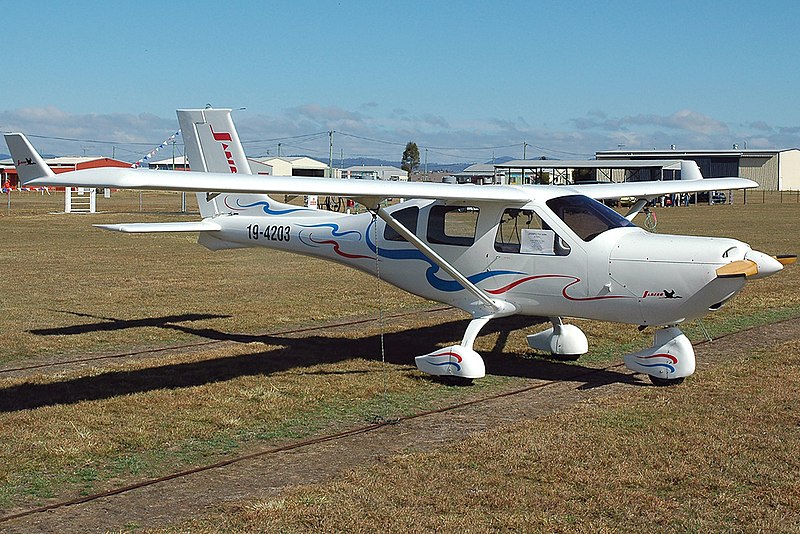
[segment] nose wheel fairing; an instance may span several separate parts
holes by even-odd
[[[660,329],[655,332],[653,345],[646,349],[624,356],[624,364],[633,371],[643,373],[652,377],[654,383],[662,384],[673,380],[677,382],[694,373],[696,365],[695,353],[690,342],[677,326]]]
[[[577,359],[579,356],[588,352],[588,341],[585,335],[577,326],[569,324],[564,324],[560,317],[552,317],[550,319],[553,326],[550,328],[536,334],[528,335],[526,339],[529,347],[568,359]]]

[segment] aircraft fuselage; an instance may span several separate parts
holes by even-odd
[[[513,306],[517,313],[542,316],[570,316],[646,325],[674,324],[710,313],[743,288],[745,277],[719,278],[716,269],[743,257],[751,247],[732,239],[651,234],[631,224],[622,223],[593,235],[592,210],[598,209],[600,216],[609,216],[610,208],[575,194],[568,203],[556,197],[518,207],[507,207],[492,203],[451,203],[417,200],[400,203],[388,209],[405,226],[486,293]],[[473,295],[378,218],[369,213],[354,215],[333,213],[259,200],[248,202],[239,195],[228,213],[213,218],[223,230],[202,234],[201,243],[213,249],[263,246],[333,260],[380,277],[390,283],[419,296],[450,304],[479,316],[480,307]]]

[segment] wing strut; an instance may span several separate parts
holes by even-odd
[[[638,199],[630,208],[624,217],[632,222],[635,217],[646,205],[649,201],[651,197],[643,197]]]
[[[469,280],[424,242],[411,232],[381,206],[376,211],[378,216],[416,248],[474,295],[483,303],[485,309],[493,315],[498,314],[504,315],[514,313],[515,309],[512,305],[503,301],[497,301],[493,299],[484,291]]]

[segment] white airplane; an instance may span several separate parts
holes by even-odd
[[[462,309],[473,317],[460,343],[414,358],[419,370],[460,383],[485,376],[484,359],[472,348],[479,331],[493,318],[519,314],[549,317],[553,327],[526,337],[530,347],[564,359],[575,359],[589,350],[586,336],[576,325],[563,323],[562,317],[585,318],[655,327],[654,341],[650,348],[623,356],[625,365],[631,370],[649,375],[655,385],[677,384],[696,370],[693,346],[677,325],[719,309],[743,287],[746,280],[772,275],[796,260],[796,256],[772,257],[734,239],[651,234],[631,222],[648,200],[667,194],[757,187],[756,182],[738,178],[703,179],[695,162],[682,161],[680,180],[571,186],[511,185],[481,186],[252,175],[228,108],[177,111],[191,168],[199,173],[99,167],[54,175],[22,133],[4,135],[22,182],[27,185],[94,187],[197,192],[201,221],[97,225],[118,232],[199,232],[199,243],[212,250],[262,246],[325,258],[365,271],[416,295]],[[266,194],[329,195],[352,198],[369,211],[355,215],[327,212],[279,202]],[[625,217],[596,200],[633,196],[639,199]],[[413,199],[386,207],[384,200],[397,197]]]

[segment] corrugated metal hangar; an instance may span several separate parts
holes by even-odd
[[[705,178],[727,177],[736,176],[753,180],[760,184],[759,189],[774,191],[800,190],[800,149],[793,148],[777,150],[736,149],[728,150],[649,150],[637,151],[617,150],[596,152],[597,160],[629,160],[640,161],[674,159],[692,160],[696,162]]]
[[[627,159],[620,160],[514,160],[494,165],[495,174],[499,176],[501,183],[512,184],[539,184],[568,185],[581,183],[667,180],[678,179],[680,171],[680,159],[638,161]]]

